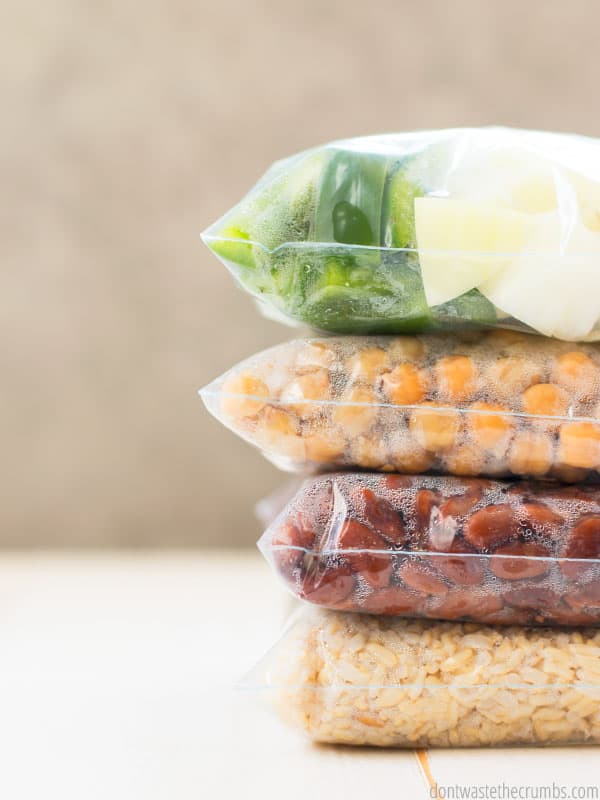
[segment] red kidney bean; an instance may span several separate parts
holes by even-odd
[[[565,598],[568,605],[574,609],[595,609],[600,610],[600,582],[596,581],[579,587],[568,593]]]
[[[544,614],[545,620],[552,623],[560,625],[571,625],[575,626],[594,625],[600,623],[600,610],[596,613],[590,612],[584,612],[570,608],[566,604],[562,604]]]
[[[553,589],[546,588],[541,586],[530,585],[528,586],[507,589],[502,595],[505,601],[508,605],[523,609],[530,610],[534,612],[549,610],[557,606],[560,601],[560,594]]]
[[[436,600],[430,607],[429,616],[436,618],[452,620],[470,617],[478,620],[481,615],[491,614],[502,609],[503,605],[501,599],[492,594],[479,595],[471,590],[461,589],[454,589],[440,600]]]
[[[490,560],[490,570],[500,578],[513,581],[539,577],[548,573],[551,565],[550,561],[551,551],[543,545],[531,542],[516,542],[497,548]]]
[[[448,586],[440,576],[432,569],[431,565],[410,559],[406,559],[400,566],[398,570],[398,574],[406,585],[418,592],[428,595],[441,596],[447,594],[448,590]]]
[[[413,479],[412,476],[401,474],[390,474],[382,477],[384,487],[389,490],[394,491],[406,489],[411,487],[413,483]]]
[[[472,545],[481,550],[488,550],[503,542],[515,537],[519,531],[517,514],[509,504],[496,504],[487,506],[475,512],[466,523],[464,530],[464,536]]]
[[[388,588],[377,590],[366,596],[362,601],[357,604],[358,609],[369,613],[389,615],[408,616],[415,614],[422,614],[422,609],[423,599],[417,595],[399,586],[394,586]]]
[[[419,529],[427,531],[429,528],[432,510],[442,504],[442,498],[439,493],[428,489],[419,489],[415,495],[414,505],[416,522]]]
[[[371,586],[375,588],[382,588],[388,584],[392,573],[392,553],[384,539],[368,527],[354,519],[346,519],[341,528],[338,539],[337,545],[340,550],[379,551],[377,552],[357,552],[356,554],[344,552],[343,557],[352,568],[358,574]]]
[[[600,558],[600,514],[583,516],[569,534],[565,545],[561,553],[562,559],[577,559],[577,561],[560,561],[560,568],[564,575],[575,580],[583,578],[598,562]],[[585,560],[593,560],[597,563],[586,564]]]
[[[497,624],[508,625],[527,625],[535,622],[532,611],[518,608],[505,607],[497,612],[492,612],[488,614],[482,614],[478,616],[478,620],[484,623],[493,625]]]
[[[355,578],[349,565],[329,565],[324,568],[317,566],[305,575],[301,586],[300,597],[312,603],[333,608],[348,597],[355,588]]]
[[[458,517],[463,516],[469,512],[477,503],[481,499],[483,492],[483,488],[477,485],[468,488],[466,492],[449,497],[440,507],[440,512],[443,517],[447,516]]]
[[[401,546],[406,543],[407,535],[403,520],[399,511],[394,508],[390,502],[377,496],[369,489],[364,489],[362,493],[365,506],[364,513],[366,522],[378,534],[397,546]]]
[[[283,524],[277,531],[271,543],[274,547],[273,556],[279,568],[284,574],[294,570],[301,565],[305,556],[305,551],[310,551],[313,546],[315,538],[314,530],[306,526],[299,516],[295,523],[289,522]]]
[[[488,623],[600,625],[600,490],[520,482],[502,484],[491,481],[405,476],[343,474],[315,479],[317,489],[312,488],[271,533],[272,558],[296,594],[313,602],[349,611],[453,619],[465,618]],[[334,507],[343,520],[333,519],[332,484],[343,501]],[[561,586],[554,573],[558,567],[568,580]]]
[[[472,586],[484,583],[485,575],[484,564],[488,556],[478,554],[462,540],[456,538],[449,549],[447,554],[431,557],[431,563],[447,578],[455,584]]]
[[[564,518],[560,515],[542,503],[535,502],[533,503],[523,503],[519,508],[518,512],[520,517],[524,524],[536,530],[545,531],[549,529],[553,531],[559,526],[564,523]]]

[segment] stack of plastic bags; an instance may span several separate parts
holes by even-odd
[[[600,345],[590,343],[600,338],[600,142],[575,136],[484,128],[384,136],[337,142],[275,164],[244,200],[203,236],[243,285],[276,314],[340,336],[296,340],[251,357],[201,391],[210,412],[281,467],[313,474],[261,538],[259,547],[294,595],[309,602],[255,673],[254,683],[270,688],[281,713],[318,741],[389,746],[599,743],[600,732]]]

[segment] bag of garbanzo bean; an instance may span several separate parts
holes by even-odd
[[[306,732],[312,740],[327,743],[411,748],[478,746],[600,744],[600,628],[566,629],[507,627],[404,619],[303,608],[288,627],[281,640],[244,682],[247,687],[264,690],[284,719]]]
[[[446,130],[367,137],[334,142],[276,163],[240,203],[203,234],[204,241],[232,272],[239,282],[273,313],[333,333],[401,333],[466,326],[520,328],[567,340],[600,340],[600,141],[579,136],[495,128]]]
[[[422,473],[430,471],[461,476],[515,476],[556,478],[567,483],[600,478],[600,344],[574,344],[501,330],[452,336],[354,337],[294,340],[250,357],[200,392],[209,410],[225,425],[262,450],[269,459],[284,469],[307,471],[350,467],[391,472]]]

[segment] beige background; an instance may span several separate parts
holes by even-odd
[[[264,321],[198,239],[198,232],[231,206],[274,159],[327,139],[366,133],[439,126],[499,123],[600,134],[598,105],[600,5],[592,0],[502,0],[466,0],[406,2],[221,0],[217,3],[177,0],[55,0],[51,3],[5,0],[0,11],[2,115],[0,161],[3,267],[0,273],[0,431],[4,469],[0,493],[0,542],[9,545],[145,545],[252,544],[259,529],[251,514],[254,501],[283,481],[274,469],[206,415],[195,390],[244,355],[292,335],[288,329]]]

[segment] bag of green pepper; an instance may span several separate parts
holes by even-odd
[[[463,327],[502,327],[535,332],[567,340],[600,340],[600,140],[571,135],[496,128],[482,128],[396,134],[345,140],[312,149],[274,164],[243,200],[202,235],[205,242],[218,255],[245,289],[264,303],[269,314],[322,330],[337,333],[394,333]]]

